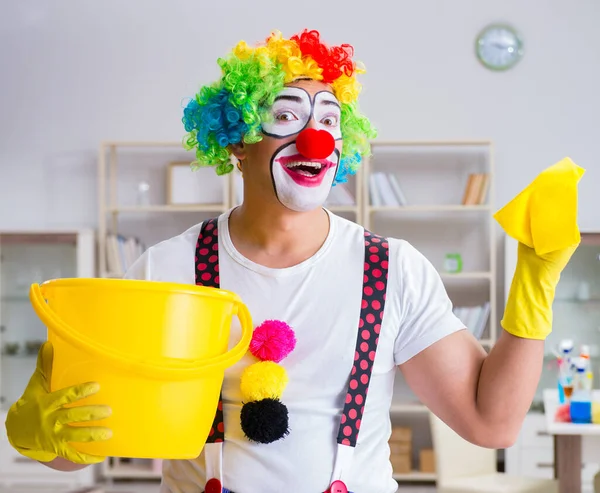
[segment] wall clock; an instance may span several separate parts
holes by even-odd
[[[484,28],[477,37],[476,42],[476,54],[481,63],[486,67],[492,70],[501,71],[510,69],[520,61],[523,55],[523,43],[518,33],[511,26],[500,24],[493,24]]]

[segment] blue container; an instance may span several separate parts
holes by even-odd
[[[570,406],[570,410],[571,422],[579,424],[588,424],[592,422],[592,403],[589,401],[571,401]]]

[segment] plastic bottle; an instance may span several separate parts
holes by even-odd
[[[573,391],[570,403],[570,409],[571,421],[574,423],[591,423],[592,417],[592,392],[591,381],[587,372],[588,363],[585,358],[577,358],[574,362],[576,370],[574,377]]]
[[[559,347],[559,367],[558,384],[559,402],[562,404],[569,402],[573,388],[573,375],[572,354],[574,347],[573,341],[569,339],[565,339],[560,342]]]

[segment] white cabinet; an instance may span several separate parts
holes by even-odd
[[[553,437],[546,432],[545,416],[541,413],[531,412],[526,417],[521,432],[515,445],[505,451],[505,461],[506,473],[510,475],[550,479],[554,477],[554,448]],[[582,469],[582,487],[584,492],[593,492],[593,478],[600,469],[597,464],[584,462]]]
[[[95,277],[95,243],[93,230],[78,231],[40,231],[0,232],[0,487],[6,486],[10,489],[28,485],[48,485],[65,486],[70,489],[93,484],[95,469],[90,467],[76,473],[64,473],[52,470],[19,454],[9,444],[5,429],[6,413],[10,407],[22,394],[34,370],[39,346],[47,337],[46,329],[33,310],[28,295],[30,285],[54,278],[81,277]]]
[[[514,446],[505,451],[505,455],[506,473],[517,476],[527,476],[550,479],[554,477],[554,454],[553,439],[545,430],[545,416],[540,413],[529,413],[524,422],[521,432],[517,441]]]

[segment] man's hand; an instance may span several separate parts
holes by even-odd
[[[45,343],[39,351],[36,369],[22,397],[10,408],[6,422],[7,435],[12,446],[23,455],[35,460],[46,463],[53,461],[59,457],[78,464],[91,464],[101,462],[106,458],[87,455],[79,452],[73,447],[71,443],[107,440],[113,435],[110,429],[97,426],[70,426],[74,424],[105,419],[112,413],[108,406],[94,406],[64,407],[98,392],[99,386],[91,382],[50,393],[50,386],[53,356],[53,349],[50,343]]]

